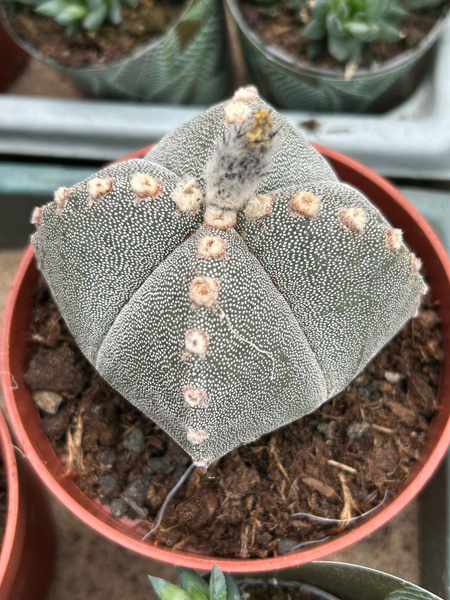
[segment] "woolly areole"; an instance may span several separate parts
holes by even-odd
[[[190,454],[196,464],[204,466],[237,447],[309,413],[343,389],[419,308],[424,282],[419,272],[421,263],[404,244],[401,230],[394,229],[360,192],[339,181],[328,164],[285,119],[259,98],[254,87],[238,90],[232,100],[213,107],[165,137],[144,157],[108,167],[76,186],[56,190],[54,201],[34,211],[36,257],[62,314],[79,347],[107,382],[172,436]]]

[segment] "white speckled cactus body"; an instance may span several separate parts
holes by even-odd
[[[344,388],[418,309],[425,284],[419,273],[420,262],[403,244],[401,230],[393,229],[361,193],[339,181],[328,164],[283,117],[270,109],[252,88],[238,90],[231,101],[215,106],[167,136],[144,157],[111,166],[73,188],[57,190],[54,201],[33,213],[37,231],[33,238],[37,258],[63,316],[84,354],[114,388],[168,432],[193,458],[197,465],[206,466],[232,449],[311,412]]]

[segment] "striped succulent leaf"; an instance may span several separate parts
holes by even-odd
[[[198,466],[206,466],[232,449],[309,413],[345,387],[418,309],[425,286],[420,273],[420,262],[403,243],[401,231],[392,227],[362,193],[339,181],[328,164],[283,117],[262,101],[253,87],[238,90],[231,100],[213,107],[165,137],[145,157],[110,166],[74,187],[58,189],[52,202],[35,210],[33,218],[37,231],[33,238],[37,258],[61,312],[82,351],[111,385],[170,434],[191,455]]]

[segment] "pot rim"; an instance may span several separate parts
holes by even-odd
[[[12,26],[9,19],[7,3],[0,0],[0,17],[5,29],[13,40],[24,50],[32,56],[56,68],[82,73],[102,71],[109,68],[119,67],[124,64],[137,59],[154,48],[182,22],[186,14],[194,3],[199,0],[186,0],[178,15],[171,23],[167,29],[153,39],[148,42],[143,44],[124,56],[104,63],[95,63],[78,67],[74,67],[63,63],[52,57],[45,56],[42,52],[29,42],[20,37]]]
[[[293,73],[303,73],[318,78],[325,78],[344,81],[344,69],[332,69],[300,64],[295,56],[284,50],[278,50],[276,46],[265,44],[258,35],[247,23],[235,0],[225,0],[237,24],[250,43],[265,55],[266,59]],[[434,45],[440,34],[442,26],[450,17],[449,10],[439,17],[431,29],[417,45],[409,51],[405,51],[373,68],[358,68],[350,80],[369,78],[374,75],[381,75],[402,68],[405,64],[418,58]]]
[[[253,573],[296,566],[316,560],[338,551],[360,540],[376,530],[397,514],[415,497],[432,475],[445,454],[450,442],[450,414],[440,418],[437,434],[427,440],[425,446],[430,449],[425,460],[423,457],[424,448],[407,480],[393,499],[386,502],[355,527],[332,539],[312,544],[306,548],[280,556],[258,559],[230,559],[165,548],[130,536],[130,527],[127,532],[117,529],[120,523],[83,494],[83,500],[88,507],[80,504],[60,483],[62,475],[54,472],[45,459],[32,444],[29,433],[29,421],[23,422],[15,397],[10,370],[10,345],[9,341],[14,310],[22,284],[29,270],[33,267],[34,249],[29,246],[15,276],[6,304],[1,339],[1,367],[4,392],[11,423],[21,447],[37,473],[49,489],[65,506],[85,523],[104,536],[129,549],[150,558],[173,564],[198,569],[211,570],[213,561],[224,571],[243,573]],[[450,303],[450,259],[438,237],[426,220],[394,186],[382,177],[357,161],[338,152],[313,143],[316,149],[336,167],[342,167],[359,173],[378,191],[389,197],[389,202],[398,213],[398,217],[411,222],[409,229],[405,229],[405,238],[414,229],[415,240],[420,239],[431,256],[425,263],[430,273],[436,270],[429,267],[437,265],[443,273]],[[444,320],[445,312],[441,311],[445,356],[441,364],[437,405],[435,420],[442,414],[442,407],[450,404],[450,385],[443,385],[450,382],[450,315]],[[148,148],[144,148],[122,158],[124,160],[143,156]],[[53,458],[57,456],[48,444]],[[377,205],[376,198],[372,194],[371,199]]]
[[[9,431],[6,419],[0,409],[0,454],[3,461],[6,475],[7,497],[6,523],[3,540],[0,540],[1,549],[0,554],[0,591],[6,574],[15,543],[17,533],[19,513],[19,481],[18,468],[12,440]]]

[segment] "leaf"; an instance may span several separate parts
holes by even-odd
[[[72,4],[67,6],[54,18],[58,23],[62,25],[68,25],[72,22],[84,18],[88,10],[86,6],[81,4]]]
[[[390,20],[391,21],[397,21],[405,19],[410,13],[409,12],[409,11],[402,7],[393,5],[389,9],[386,14],[385,18]]]
[[[320,40],[326,37],[326,29],[324,25],[318,21],[312,19],[303,29],[303,35],[307,38],[313,40]]]
[[[337,15],[333,13],[328,13],[326,20],[326,27],[329,35],[334,36],[342,36],[345,32],[344,27],[341,21],[337,16]]]
[[[53,17],[59,14],[66,6],[65,0],[50,0],[42,4],[35,9],[36,12],[45,16],[49,16]]]
[[[327,15],[331,9],[331,0],[317,0],[313,10],[313,18],[315,19],[322,20],[324,23]]]
[[[395,4],[390,0],[377,0],[375,1],[371,1],[367,2],[367,17],[368,21],[375,22],[379,20],[383,15],[390,5]]]
[[[210,579],[210,600],[227,600],[227,587],[225,577],[221,570],[217,566],[214,562],[213,566]]]
[[[386,22],[380,22],[380,33],[378,38],[380,42],[393,42],[398,41],[400,37],[400,33],[398,29],[393,25]]]
[[[162,579],[157,577],[149,576],[150,583],[151,583],[155,592],[160,599],[161,600],[192,600],[188,593],[180,587],[173,584]]]
[[[379,25],[360,22],[354,21],[350,21],[345,24],[345,30],[349,32],[352,36],[362,41],[366,41],[367,42],[376,40],[379,33]]]
[[[111,23],[116,24],[120,23],[122,20],[122,9],[120,0],[108,0],[108,18]]]
[[[107,12],[107,7],[106,2],[102,2],[96,9],[86,15],[86,16],[83,20],[83,27],[87,29],[94,30],[98,29],[105,19]]]
[[[355,54],[356,50],[360,47],[360,42],[354,38],[348,37],[330,37],[328,40],[328,49],[331,55],[335,58],[340,62],[345,62],[351,58]]]
[[[226,573],[225,576],[227,591],[226,600],[242,600],[241,597],[238,587],[233,577],[228,573]]]
[[[92,11],[99,7],[103,1],[104,0],[86,0],[89,10]]]
[[[197,574],[194,570],[178,567],[176,569],[179,581],[181,587],[188,592],[192,600],[209,600],[210,593],[208,585],[204,579]]]

